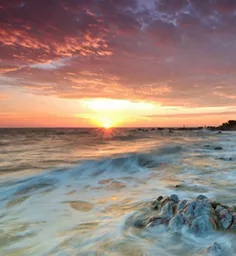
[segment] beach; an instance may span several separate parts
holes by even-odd
[[[127,225],[127,220],[141,209],[146,207],[161,195],[168,196],[175,194],[181,199],[193,200],[201,193],[213,201],[217,201],[230,206],[236,205],[235,190],[236,133],[228,131],[219,134],[215,131],[204,130],[175,131],[171,134],[168,130],[148,129],[144,131],[136,129],[1,129],[0,150],[0,224],[0,250],[2,256],[55,255],[124,255],[161,255],[165,256],[178,255],[185,256],[194,254],[198,255],[213,243],[218,241],[232,256],[235,249],[235,234],[231,232],[214,232],[206,237],[197,236],[188,232],[177,235],[171,232],[159,229],[143,230],[134,229]]]

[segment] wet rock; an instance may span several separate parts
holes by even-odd
[[[215,150],[222,150],[224,149],[220,146],[218,146],[213,149]]]
[[[236,231],[236,214],[233,215],[232,223],[230,227],[230,230],[235,231]]]
[[[201,236],[199,235],[203,236],[208,234],[217,228],[213,220],[207,215],[202,215],[193,220],[190,227],[190,231],[196,235]]]
[[[210,202],[209,202],[205,200],[200,200],[202,201],[196,201],[194,211],[194,217],[198,217],[202,215],[204,215],[213,216],[214,214],[214,210],[211,205]]]
[[[164,197],[160,196],[153,202],[152,207],[148,208],[148,210],[143,212],[141,215],[137,215],[138,220],[133,217],[132,222],[131,222],[133,226],[143,228],[148,227],[165,226],[167,232],[169,228],[169,230],[176,232],[180,232],[184,229],[189,231],[197,236],[205,236],[210,234],[214,231],[221,230],[225,230],[236,231],[236,207],[229,207],[221,204],[217,202],[210,201],[207,197],[203,195],[199,195],[195,200],[191,201],[184,200],[180,201],[177,195],[172,195],[169,197]]]
[[[215,201],[211,201],[211,204],[215,211],[218,212],[223,209],[223,206],[219,203]],[[220,207],[222,208],[219,208]]]
[[[157,201],[153,202],[153,208],[154,210],[158,210],[160,205],[161,204]]]
[[[234,213],[236,213],[236,205],[234,205],[231,207],[231,211]]]
[[[162,225],[168,225],[169,221],[169,219],[162,217],[152,217],[147,221],[146,226],[147,227],[152,227]]]
[[[222,205],[218,204],[218,206],[217,204],[215,209],[216,213],[218,213],[223,210],[225,209]]]
[[[208,198],[207,197],[203,195],[200,195],[195,199],[200,200],[208,200]]]
[[[180,202],[179,201],[179,199],[177,195],[174,194],[170,196],[170,199],[176,203]]]
[[[223,250],[220,244],[216,242],[214,244],[208,248],[206,252],[207,254],[207,256],[222,256],[223,254]]]
[[[161,216],[170,220],[170,219],[174,217],[177,207],[177,204],[171,200],[169,201],[167,201],[163,206],[161,209]]]
[[[182,214],[178,214],[174,216],[171,220],[169,224],[170,231],[171,230],[175,232],[180,232],[183,227],[185,223],[184,219]]]
[[[144,228],[150,221],[152,215],[152,211],[148,209],[142,209],[139,211],[134,213],[133,215],[129,216],[125,222],[125,226],[126,228],[131,227],[140,228]]]
[[[222,157],[217,158],[220,160],[227,161],[232,161],[234,159],[232,157],[228,158]]]
[[[183,200],[179,202],[177,207],[177,211],[182,211],[187,203],[187,200]]]
[[[220,225],[221,228],[226,229],[230,227],[233,221],[233,217],[231,212],[230,211],[230,210],[224,208],[224,209],[221,210],[218,214],[219,221]]]
[[[186,219],[190,219],[194,217],[194,210],[196,206],[196,202],[194,201],[192,202],[191,202],[187,204],[186,205],[183,211],[183,214]]]
[[[163,207],[169,200],[169,197],[164,197],[161,201],[161,205],[159,206]]]
[[[222,150],[224,149],[220,146],[214,146],[216,147],[209,145],[204,145],[205,150],[206,149],[213,150]]]
[[[177,188],[180,188],[184,186],[180,184],[178,184],[174,186]]]
[[[158,210],[160,206],[163,199],[163,196],[159,196],[153,203],[153,209]]]

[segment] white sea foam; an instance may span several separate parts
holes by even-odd
[[[193,199],[199,194],[206,194],[209,198],[231,205],[236,203],[235,191],[236,179],[236,152],[235,148],[236,138],[235,133],[227,133],[219,135],[213,132],[205,131],[180,131],[170,134],[166,131],[151,131],[145,132],[124,130],[116,131],[108,136],[100,130],[69,130],[31,131],[27,130],[22,134],[15,132],[5,134],[4,143],[0,141],[1,145],[0,151],[5,153],[0,155],[1,162],[0,167],[1,174],[0,191],[0,220],[1,224],[0,241],[0,247],[1,255],[34,255],[38,256],[45,255],[149,255],[187,256],[194,253],[198,253],[215,241],[219,241],[231,254],[236,251],[234,240],[236,235],[217,233],[207,238],[200,238],[190,235],[188,231],[183,231],[182,236],[176,236],[164,230],[143,231],[125,229],[125,222],[129,216],[160,195],[169,195],[175,193],[182,199]],[[222,146],[222,150],[213,150],[217,146]]]

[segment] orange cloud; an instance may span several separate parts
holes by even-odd
[[[9,28],[1,28],[0,31],[0,41],[3,45],[8,46],[14,46],[18,45],[24,47],[24,48],[37,49],[43,49],[47,51],[49,51],[49,46],[42,43],[37,39],[36,38],[32,38],[27,31],[20,30],[8,27]]]
[[[54,59],[60,57],[68,57],[80,55],[83,56],[95,55],[102,56],[111,56],[113,53],[108,48],[106,41],[103,37],[103,35],[94,36],[88,32],[81,37],[77,36],[65,36],[62,41],[51,40],[51,39],[46,37],[44,41],[42,38],[38,38],[29,33],[29,31],[20,30],[12,28],[0,28],[0,43],[5,46],[14,48],[19,46],[27,50],[35,50],[39,51],[38,57],[35,58],[35,62],[45,62],[53,57]],[[32,61],[31,58],[34,58],[34,55],[30,56],[29,54],[14,54],[15,57],[27,61],[27,58]]]
[[[125,99],[131,101],[148,101],[157,105],[190,108],[194,115],[193,107],[222,106],[235,106],[236,92],[236,56],[235,47],[236,33],[234,15],[236,8],[232,1],[219,0],[217,7],[212,1],[191,0],[191,4],[185,0],[148,1],[144,0],[114,1],[106,0],[98,1],[96,5],[90,0],[72,1],[68,0],[52,1],[45,7],[46,1],[25,1],[21,4],[17,1],[9,1],[1,2],[1,12],[4,16],[1,20],[0,39],[0,86],[15,92],[17,96],[16,100],[8,102],[3,108],[13,105],[14,109],[19,108],[24,102],[17,105],[23,92],[30,95],[26,102],[27,107],[36,104],[29,99],[44,95],[63,101],[67,99],[71,102],[75,99],[96,98]],[[185,116],[179,116],[178,120],[190,118]],[[49,109],[53,108],[50,101]],[[43,105],[37,105],[41,109]]]
[[[223,92],[214,92],[214,94],[222,98],[230,99],[234,99],[232,100],[236,99],[236,93],[235,95],[231,95]]]
[[[0,66],[0,74],[3,74],[16,71],[16,70],[20,70],[19,69],[18,67],[3,67],[1,68]]]

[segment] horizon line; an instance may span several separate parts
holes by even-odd
[[[183,128],[181,129],[188,128],[200,128],[215,127],[219,127],[220,125],[219,126],[209,125],[200,125],[198,126],[135,126],[125,127],[119,126],[115,127],[111,127],[108,129],[135,129],[144,129],[161,128],[165,129],[176,128]],[[54,127],[50,126],[50,127],[45,126],[40,127],[32,126],[33,127],[27,126],[29,127],[0,127],[0,129],[107,129],[103,127],[97,127],[93,126],[87,127],[69,127],[71,126],[65,127],[67,126],[61,127]]]

